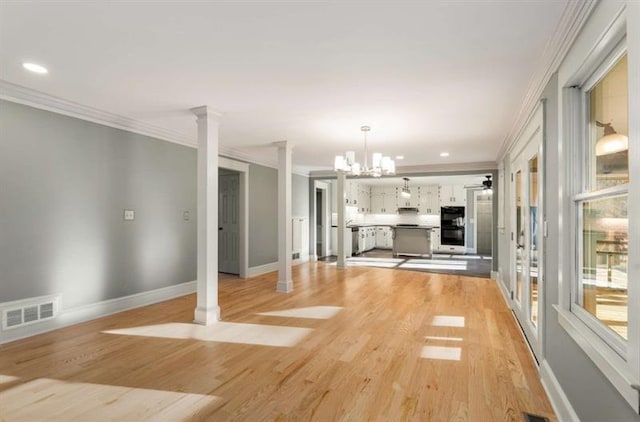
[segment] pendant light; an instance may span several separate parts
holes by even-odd
[[[602,156],[628,150],[628,137],[622,134],[617,133],[612,126],[611,123],[602,123],[596,120],[596,126],[604,128],[604,136],[597,141],[595,147],[596,156]]]

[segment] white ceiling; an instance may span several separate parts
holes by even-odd
[[[196,125],[188,108],[205,104],[223,113],[221,128],[221,145],[272,159],[276,157],[271,142],[286,139],[295,144],[293,160],[298,169],[329,169],[336,154],[353,148],[362,161],[362,139],[360,125],[371,125],[370,148],[387,154],[406,156],[399,166],[494,161],[502,142],[515,120],[541,56],[565,8],[566,1],[490,1],[486,0],[432,1],[351,1],[147,2],[1,2],[0,7],[0,79],[180,133],[196,142]],[[22,70],[22,61],[34,61],[47,67],[50,73],[42,77]],[[438,156],[443,150],[452,154],[446,160]]]

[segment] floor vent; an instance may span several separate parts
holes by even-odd
[[[0,304],[0,313],[2,320],[2,329],[6,330],[36,323],[54,318],[58,312],[59,296],[46,296]]]
[[[525,412],[524,415],[524,421],[527,422],[549,422],[549,419],[543,416],[541,416],[530,414]]]

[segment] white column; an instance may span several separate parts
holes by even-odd
[[[197,165],[197,304],[194,314],[194,322],[199,324],[210,325],[220,320],[220,310],[218,302],[218,148],[219,144],[218,133],[220,115],[206,106],[200,106],[190,110],[197,116],[198,136]]]
[[[287,293],[293,291],[292,270],[292,217],[291,213],[292,201],[292,182],[291,145],[286,141],[282,141],[274,143],[278,148],[278,258],[278,274],[277,291]]]
[[[345,185],[345,173],[340,171],[337,174],[337,239],[338,243],[337,260],[337,268],[341,269],[346,267],[345,255],[346,256],[345,252],[346,208]]]

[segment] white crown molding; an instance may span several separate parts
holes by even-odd
[[[100,124],[183,145],[192,147],[196,147],[196,141],[183,134],[123,116],[111,113],[60,98],[5,81],[0,79],[0,99],[27,105],[32,107]]]
[[[517,139],[537,104],[547,84],[560,65],[597,3],[597,0],[580,0],[567,2],[562,16],[541,57],[538,67],[531,77],[522,105],[512,126],[503,141],[496,160],[501,162],[516,138]]]
[[[197,149],[197,141],[183,134],[133,119],[104,111],[60,98],[0,79],[0,99],[75,118],[143,135]],[[277,160],[265,157],[259,151],[251,152],[241,151],[237,149],[219,145],[219,155],[238,160],[273,168],[278,168]],[[204,113],[209,116],[219,119],[221,114],[207,107],[200,106],[190,110],[196,115]],[[309,173],[303,169],[294,169],[294,173],[307,177]]]
[[[421,175],[426,174],[428,175],[446,173],[475,172],[494,171],[498,169],[498,163],[491,161],[489,162],[455,163],[426,165],[406,166],[396,168],[396,174],[392,177],[396,177],[406,175]],[[336,172],[332,170],[318,170],[316,171],[311,171],[308,177],[321,178],[336,178]]]

